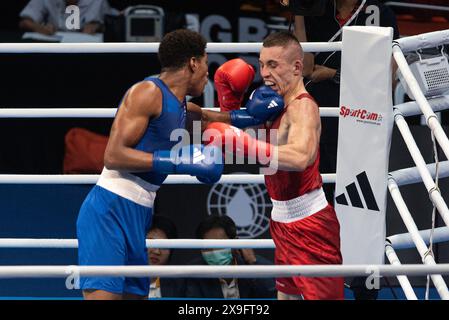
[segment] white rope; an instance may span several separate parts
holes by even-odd
[[[392,198],[409,233],[425,265],[430,266],[434,266],[437,264],[431,255],[424,256],[427,250],[427,247],[419,232],[415,222],[400,192],[399,187],[391,176],[388,180],[388,188]],[[449,291],[447,286],[442,276],[434,273],[431,277],[436,289],[441,297],[444,299],[449,299]]]
[[[389,174],[396,182],[400,186],[402,186],[417,183],[422,183],[423,179],[418,168],[416,167],[412,167],[410,168],[406,168],[397,170],[389,173]],[[447,160],[439,163],[439,178],[444,178],[449,177],[449,161]],[[436,167],[435,162],[431,164],[427,164],[426,168],[429,172],[432,178],[435,178],[436,174]]]
[[[399,45],[403,52],[415,51],[419,49],[425,48],[436,47],[440,45],[449,43],[449,30],[442,30],[433,32],[425,33],[413,36],[405,37],[395,40],[395,42]],[[395,51],[394,48],[393,46],[393,51]]]
[[[394,108],[398,109],[404,117],[419,115],[423,115],[421,109],[416,101],[412,101],[404,103],[397,105],[395,105]],[[449,109],[449,98],[448,94],[443,96],[440,96],[428,99],[428,102],[433,111],[436,112],[443,111]]]
[[[275,248],[273,240],[269,239],[233,239],[229,240],[219,239],[213,239],[209,240],[201,239],[154,239],[150,240],[146,240],[146,244],[147,248],[176,249],[204,249],[211,248],[218,249],[227,248],[240,249],[244,248],[265,249],[273,249]],[[78,248],[78,239],[43,239],[21,238],[2,238],[0,241],[0,248],[58,248],[73,249]]]
[[[0,184],[95,184],[100,176],[98,175],[91,174],[67,175],[32,175],[10,174],[0,174]],[[264,184],[264,175],[258,174],[229,174],[225,175],[222,175],[221,179],[216,184]],[[197,178],[189,175],[169,175],[163,184],[202,184]],[[323,183],[335,183],[336,174],[322,174]]]
[[[407,83],[407,84],[412,91],[415,98],[425,117],[427,125],[431,129],[445,154],[447,159],[449,159],[449,140],[436,116],[423,93],[422,92],[419,85],[417,81],[413,75],[407,62],[401,50],[398,46],[393,46],[393,55],[403,76]],[[447,37],[449,41],[449,30],[447,30]]]
[[[49,108],[0,108],[0,118],[114,118],[117,110],[117,108]]]
[[[398,275],[397,278],[400,284],[401,288],[402,288],[407,299],[408,300],[418,300],[409,280],[408,280],[407,276],[402,275]],[[400,266],[401,264],[399,259],[394,250],[390,245],[386,245],[386,255],[388,259],[392,265]]]
[[[429,255],[430,255],[435,258],[433,249],[434,235],[436,220],[436,209],[435,204],[433,204],[432,217],[432,221],[430,234],[429,241],[428,250],[424,256]],[[439,189],[439,160],[437,146],[433,132],[431,132],[431,136],[432,140],[434,156],[435,164],[435,188]],[[428,274],[427,276],[426,288],[425,295],[425,300],[429,300],[430,288],[430,278]]]
[[[403,249],[415,248],[412,235],[409,233],[401,233],[403,234],[398,234],[387,237],[387,240],[393,248],[398,250]],[[438,227],[440,228],[435,228],[433,238],[433,243],[439,243],[449,241],[449,227]],[[430,242],[430,237],[431,229],[426,230],[420,230],[419,234],[427,246]]]
[[[447,226],[449,226],[449,209],[439,190],[436,186],[431,174],[427,168],[426,164],[422,155],[416,143],[404,118],[397,109],[394,112],[395,122],[399,130],[414,161],[421,176],[425,186],[429,194],[431,201],[437,206],[438,210],[444,221]],[[389,180],[392,179],[391,175]]]
[[[0,108],[0,118],[114,118],[116,113],[117,108]],[[334,107],[320,107],[320,117],[339,117],[339,109]],[[220,111],[220,108],[202,108],[205,110]]]
[[[199,278],[262,278],[298,276],[313,277],[333,277],[378,275],[385,276],[407,275],[412,276],[422,276],[428,274],[436,275],[449,274],[449,264],[427,265],[419,265],[412,264],[399,266],[393,265],[289,265],[277,266],[271,265],[219,266],[185,265],[143,266],[0,266],[0,278],[56,278],[72,276],[92,276],[99,277],[103,276],[148,277]]]
[[[389,2],[385,2],[384,5],[393,6],[410,8],[427,9],[441,11],[449,11],[449,7],[445,6],[431,5],[425,4],[405,3],[400,2],[388,1]]]
[[[141,43],[126,42],[122,43],[0,43],[0,53],[71,53],[156,53],[159,47],[159,43]],[[262,42],[252,43],[234,43],[208,43],[206,49],[207,53],[258,53],[262,46]],[[325,42],[306,42],[301,44],[305,52],[326,52],[341,51],[342,46],[340,41],[331,43]]]

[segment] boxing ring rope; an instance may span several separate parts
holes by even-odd
[[[418,299],[409,280],[408,280],[407,276],[401,275],[396,275],[397,278],[401,287],[402,288],[407,299],[408,300],[418,300]],[[391,265],[399,266],[403,266],[402,265],[394,249],[390,245],[386,245],[385,250],[386,255]]]
[[[422,177],[417,167],[412,167],[410,168],[406,168],[397,170],[389,173],[391,177],[399,186],[403,186],[416,183],[422,183]],[[444,178],[449,176],[449,161],[448,160],[439,162],[439,178]],[[436,176],[436,163],[425,164],[426,169],[430,174],[433,180]]]
[[[424,264],[429,266],[436,265],[436,263],[432,255],[426,254],[428,253],[428,249],[423,239],[419,233],[418,229],[410,212],[401,194],[398,186],[394,179],[390,176],[388,180],[388,188],[394,202],[406,227],[422,259]],[[441,275],[432,275],[431,278],[441,298],[445,299],[449,299],[449,291],[445,282]]]
[[[419,173],[420,174],[428,192],[431,200],[437,208],[446,225],[449,226],[449,209],[433,179],[432,176],[427,167],[423,157],[414,139],[404,118],[395,110],[395,120],[396,124],[400,131],[402,135],[413,160],[417,166]],[[445,168],[447,174],[447,165]],[[394,179],[393,178],[388,180],[390,181]]]
[[[402,169],[389,174],[388,183],[388,189],[409,233],[391,236],[387,239],[385,248],[387,257],[392,265],[401,266],[399,259],[393,247],[400,248],[411,246],[411,241],[415,245],[425,265],[437,265],[427,246],[432,230],[426,230],[419,232],[411,214],[399,190],[399,184],[403,185],[423,181],[428,192],[430,199],[440,213],[447,226],[449,226],[449,210],[434,180],[436,164],[426,165],[426,164],[405,120],[404,116],[424,114],[428,126],[431,130],[446,156],[449,160],[449,140],[443,130],[434,110],[440,111],[449,108],[449,100],[447,96],[436,98],[428,101],[422,92],[417,81],[413,75],[403,53],[423,48],[433,47],[449,42],[449,29],[400,39],[394,42],[392,50],[394,58],[405,80],[412,91],[416,101],[394,106],[394,120],[416,165],[415,168]],[[449,299],[449,291],[442,275],[431,275],[432,282],[442,299]],[[407,277],[402,275],[397,278],[406,295],[407,299],[416,300],[416,296]],[[438,228],[435,232],[435,240],[445,242],[448,238],[448,228]],[[448,161],[441,163],[441,172],[440,177],[447,177],[449,173]]]
[[[241,249],[245,248],[264,249],[274,249],[275,247],[273,240],[269,239],[197,239],[146,239],[146,248],[175,249],[222,249],[226,248]],[[7,238],[2,238],[0,241],[0,248],[43,248],[47,249],[51,248],[66,249],[74,249],[78,248],[78,239],[29,239]]]
[[[410,233],[401,233],[403,234],[398,234],[387,237],[387,244],[394,249],[405,249],[414,248],[413,239]],[[433,239],[433,243],[435,244],[443,242],[449,241],[449,227],[440,227],[434,229]],[[421,230],[418,232],[421,237],[427,246],[430,242],[431,231],[432,230],[429,229],[425,230]],[[1,245],[1,239],[0,241],[0,247]]]
[[[99,177],[99,175],[93,174],[69,174],[63,175],[53,174],[49,175],[27,174],[0,174],[0,184],[95,184]],[[258,174],[228,174],[222,176],[216,184],[264,184],[264,175]],[[200,182],[197,178],[189,175],[169,175],[163,184],[199,184],[204,185],[204,183]],[[329,174],[321,174],[324,183],[335,183],[336,175],[331,173]]]
[[[416,101],[412,101],[393,106],[396,110],[397,108],[401,114],[405,117],[418,115],[422,115],[422,111]],[[449,107],[449,98],[448,94],[443,96],[440,96],[428,99],[429,104],[434,112],[437,112],[447,110]],[[0,115],[1,117],[1,112]]]
[[[399,275],[416,276],[449,274],[449,264],[430,265],[411,264],[407,265],[303,265],[263,266],[259,265],[231,266],[212,266],[182,265],[174,266],[170,265],[158,266],[56,266],[0,266],[0,278],[64,278],[71,276],[94,276],[156,277],[214,278],[263,278],[299,276],[310,277],[325,277],[366,276],[371,274],[375,277],[380,276],[394,276]]]
[[[403,37],[394,41],[400,48],[402,52],[408,52],[417,50],[425,48],[436,47],[440,45],[449,43],[449,29],[447,30],[443,30],[426,33],[421,34],[413,36]]]
[[[145,43],[125,42],[123,43],[0,43],[0,53],[17,53],[21,54],[34,53],[58,53],[62,54],[85,53],[157,53],[160,44],[156,42],[150,43]],[[262,46],[262,42],[250,43],[227,43],[207,43],[206,51],[209,53],[259,53]],[[301,43],[304,52],[326,52],[341,51],[342,46],[342,42],[315,42],[313,43]]]
[[[434,134],[436,139],[439,143],[445,155],[449,160],[449,140],[440,124],[436,115],[433,111],[431,106],[422,92],[417,81],[413,75],[409,67],[404,55],[402,51],[398,45],[393,45],[393,55],[404,78],[413,93],[417,103],[426,119],[427,126],[431,129]],[[448,40],[449,42],[449,30],[448,33]],[[395,121],[397,117],[395,113]]]
[[[0,108],[0,118],[114,118],[116,113],[117,108],[44,108]],[[320,117],[339,117],[339,108],[333,107],[320,107]],[[204,110],[220,111],[220,108],[201,108]]]

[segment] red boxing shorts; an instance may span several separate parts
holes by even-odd
[[[342,264],[342,258],[340,250],[340,238],[339,234],[340,228],[335,211],[331,205],[328,206],[314,214],[305,218],[291,222],[286,223],[270,220],[270,232],[276,246],[275,253],[275,265],[308,265],[331,264]],[[276,279],[276,289],[283,293],[293,295],[300,295],[306,300],[340,300],[344,299],[344,278],[304,277],[292,277],[288,278],[280,278]]]

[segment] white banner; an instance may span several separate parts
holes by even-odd
[[[343,29],[343,47],[342,52],[340,106],[335,203],[335,207],[341,227],[341,244],[344,264],[384,264],[385,222],[388,163],[393,121],[392,106],[392,70],[391,66],[392,56],[392,42],[393,32],[392,28],[351,26]]]

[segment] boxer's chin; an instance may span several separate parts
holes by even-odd
[[[273,90],[277,92],[278,92],[279,88],[275,82],[266,80],[265,82],[264,80],[264,84],[269,87]]]

